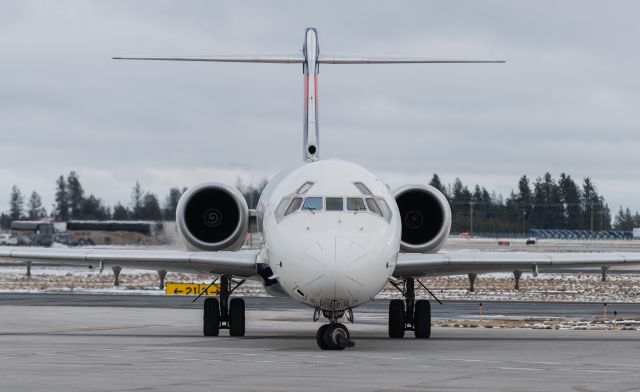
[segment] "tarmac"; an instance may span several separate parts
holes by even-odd
[[[441,305],[431,299],[432,315],[433,319],[472,320],[479,318],[480,304],[485,318],[498,318],[519,319],[544,318],[589,319],[604,316],[604,303],[592,302],[482,301],[445,301]],[[70,293],[53,294],[49,293],[0,293],[0,313],[2,306],[49,306],[155,308],[178,309],[202,309],[202,299],[193,302],[194,296],[178,296],[123,294],[113,295],[98,294]],[[277,312],[283,310],[298,310],[311,317],[312,309],[289,298],[261,297],[244,297],[247,309]],[[606,309],[608,316],[616,313],[619,318],[631,318],[640,319],[640,303],[607,303]],[[386,314],[388,307],[388,300],[377,300],[353,309],[356,318],[364,314]],[[381,323],[386,323],[386,319],[381,319]]]
[[[463,328],[434,327],[430,340],[415,340],[409,331],[403,340],[390,340],[387,335],[387,301],[380,300],[355,309],[355,323],[347,325],[357,346],[343,351],[322,351],[316,346],[315,333],[322,323],[311,321],[312,310],[287,299],[247,297],[247,337],[231,339],[224,330],[219,337],[202,337],[202,302],[191,303],[192,298],[151,295],[35,294],[0,293],[0,391],[194,391],[198,390],[253,391],[460,391],[640,391],[640,330],[586,330]],[[602,316],[604,303],[487,301],[483,303],[484,318],[523,320],[533,318],[589,319]],[[540,241],[535,247],[514,240],[507,249],[535,251],[630,251],[640,249],[640,241],[621,243],[597,242],[589,245],[560,241]],[[442,306],[432,301],[433,319],[474,320],[478,318],[479,301],[446,301]],[[450,250],[477,248],[502,251],[496,240],[457,240],[449,243]],[[608,303],[609,316],[615,311],[620,318],[640,318],[640,304]]]
[[[355,348],[336,352],[318,350],[314,333],[321,324],[310,320],[310,310],[285,306],[259,309],[263,304],[252,305],[247,312],[247,337],[231,339],[224,330],[219,337],[202,337],[201,332],[202,310],[152,307],[88,306],[49,306],[40,294],[37,306],[5,304],[0,309],[0,391],[174,391],[215,390],[320,391],[332,390],[375,391],[399,390],[406,391],[443,390],[506,391],[577,390],[640,391],[640,331],[600,331],[434,328],[431,340],[402,339],[393,341],[387,337],[384,313],[375,308],[357,314],[356,323],[348,325],[356,344]]]

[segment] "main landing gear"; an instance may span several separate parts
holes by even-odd
[[[346,348],[355,346],[355,342],[351,341],[350,334],[346,326],[337,321],[344,315],[344,311],[339,312],[333,311],[322,311],[323,315],[329,319],[331,323],[322,325],[318,330],[316,334],[316,340],[319,347],[323,350],[342,350]],[[320,310],[316,308],[316,312],[314,315],[314,321],[319,318]],[[353,314],[349,308],[348,314],[350,315],[349,319],[353,322]]]
[[[240,337],[245,335],[245,304],[243,298],[237,298],[229,299],[230,296],[244,281],[237,282],[233,288],[230,288],[231,279],[229,276],[223,275],[221,279],[219,298],[207,298],[204,302],[203,331],[204,336],[219,336],[219,329],[229,329],[230,336],[236,336]]]
[[[390,338],[403,338],[405,331],[414,331],[415,337],[421,339],[429,339],[431,332],[431,313],[430,302],[427,300],[415,300],[415,282],[414,278],[407,278],[404,282],[403,288],[398,284],[393,285],[404,294],[405,300],[397,299],[391,300],[389,304],[389,317],[388,332]]]

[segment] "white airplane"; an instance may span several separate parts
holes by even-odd
[[[243,298],[229,298],[234,289],[246,279],[260,280],[269,294],[290,297],[315,309],[314,321],[323,316],[329,321],[318,329],[316,338],[319,348],[337,350],[353,345],[348,329],[340,320],[344,318],[353,320],[352,308],[373,300],[388,281],[403,293],[404,300],[397,299],[390,301],[388,331],[390,338],[403,338],[405,331],[413,331],[416,338],[429,338],[431,331],[430,301],[424,299],[416,300],[416,283],[428,290],[419,279],[426,276],[469,274],[472,289],[476,273],[512,271],[517,279],[523,271],[537,272],[539,268],[600,266],[604,275],[608,266],[640,262],[640,253],[526,253],[482,252],[458,254],[438,253],[448,239],[451,223],[451,212],[447,199],[436,189],[426,184],[409,184],[392,191],[383,181],[361,166],[342,160],[320,160],[317,93],[319,64],[460,63],[494,63],[503,61],[441,60],[413,58],[341,57],[320,54],[316,29],[307,28],[302,52],[289,57],[275,56],[250,57],[224,56],[202,58],[168,57],[119,57],[114,59],[228,62],[283,63],[303,64],[305,89],[303,155],[304,163],[294,169],[283,171],[272,179],[261,195],[256,212],[258,227],[264,237],[261,249],[253,251],[240,251],[247,233],[250,212],[241,193],[233,187],[222,183],[210,182],[194,186],[181,197],[177,210],[177,226],[188,251],[84,249],[0,248],[0,257],[29,261],[70,262],[102,267],[111,266],[211,274],[220,278],[221,288],[219,298],[207,298],[204,302],[203,332],[205,336],[218,336],[220,328],[229,329],[230,336],[245,336],[245,309]],[[232,278],[239,279],[232,289]]]

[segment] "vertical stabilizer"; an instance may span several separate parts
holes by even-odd
[[[318,72],[319,68],[318,59],[319,50],[317,32],[315,28],[307,28],[305,32],[305,40],[303,48],[304,62],[303,61],[304,84],[304,107],[303,152],[303,159],[308,162],[318,160],[319,158],[319,136],[318,113],[318,105],[317,101],[318,93]]]

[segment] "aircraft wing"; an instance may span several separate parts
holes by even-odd
[[[560,269],[592,267],[606,267],[636,264],[640,265],[640,252],[620,253],[572,253],[518,252],[474,252],[470,253],[438,253],[434,254],[400,253],[393,275],[400,278],[407,277],[457,275],[471,273],[506,272],[539,270],[550,271]]]
[[[211,252],[197,252],[161,250],[127,249],[46,248],[11,247],[0,247],[0,259],[8,259],[18,261],[24,261],[75,264],[99,267],[116,266],[142,269],[197,273],[226,274],[241,277],[248,277],[256,274],[257,250],[232,252],[227,251]]]

